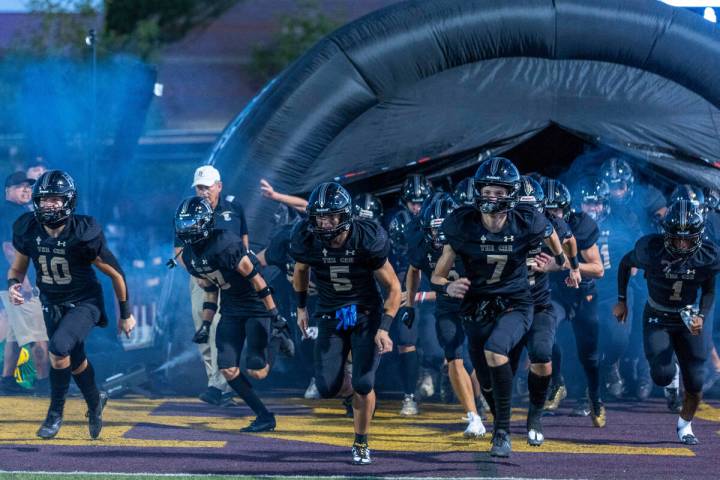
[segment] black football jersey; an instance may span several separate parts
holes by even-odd
[[[357,305],[371,309],[380,309],[382,298],[378,284],[374,276],[374,271],[382,267],[387,261],[390,245],[386,231],[378,223],[365,219],[354,219],[348,238],[341,248],[332,248],[315,237],[308,229],[309,220],[304,220],[296,224],[293,230],[290,245],[290,254],[296,261],[309,265],[314,273],[318,292],[317,313],[330,313],[349,305]]]
[[[220,313],[236,316],[267,316],[267,310],[250,282],[241,274],[237,271],[237,267],[243,257],[248,256],[257,269],[260,265],[253,253],[245,250],[241,237],[234,233],[226,230],[215,230],[207,241],[185,247],[182,254],[183,261],[189,273],[193,276],[208,281],[220,289]]]
[[[536,272],[530,267],[534,262],[534,257],[544,251],[553,255],[546,246],[543,241],[539,241],[528,253],[527,261],[528,269],[528,279],[533,299],[534,305],[544,305],[549,304],[551,291],[550,286],[550,278],[548,273],[540,272]],[[548,220],[557,234],[561,243],[565,240],[572,237],[573,235],[569,226],[562,218],[558,218],[554,216],[547,216]]]
[[[664,247],[664,237],[659,234],[650,234],[638,240],[634,248],[626,257],[631,267],[642,269],[647,282],[649,296],[655,303],[668,308],[679,309],[696,303],[703,282],[716,275],[720,269],[720,252],[715,244],[707,240],[703,241],[701,247],[687,260],[678,262]]]
[[[66,303],[73,303],[91,299],[98,299],[102,302],[102,289],[92,265],[107,246],[101,227],[91,216],[71,215],[67,221],[65,227],[57,238],[50,237],[45,229],[35,218],[33,213],[25,213],[13,224],[13,245],[16,250],[32,260],[37,275],[36,284],[41,293],[42,304],[56,305]]]
[[[583,250],[587,250],[597,243],[600,235],[600,232],[597,224],[590,216],[583,212],[572,212],[567,223],[571,230],[576,240],[578,252],[578,259],[580,263],[586,263],[581,253]],[[556,289],[558,294],[562,295],[563,289],[571,288],[564,283],[567,276],[567,272],[553,272],[551,275],[551,280]],[[579,288],[586,293],[595,287],[595,280],[591,278],[586,278],[582,277]]]
[[[452,212],[443,222],[443,229],[449,243],[461,260],[466,270],[471,286],[464,303],[470,304],[484,297],[528,292],[527,253],[544,238],[552,233],[552,227],[546,217],[529,205],[521,204],[507,213],[507,221],[500,232],[492,233],[483,226],[480,212],[472,207],[462,207]]]
[[[435,249],[427,239],[423,231],[416,228],[409,237],[408,242],[408,260],[410,265],[420,270],[425,278],[429,281],[436,266],[438,260],[442,254],[442,249]],[[461,299],[452,298],[446,294],[439,294],[438,292],[435,308],[436,313],[440,314],[449,313],[456,313],[460,311]],[[453,281],[466,276],[461,258],[457,257],[448,275],[448,280]]]

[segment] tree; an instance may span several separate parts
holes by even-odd
[[[267,45],[257,45],[253,48],[251,61],[249,69],[255,80],[262,85],[274,77],[321,39],[339,27],[343,22],[331,18],[324,14],[316,0],[306,0],[299,3],[299,11],[295,14],[287,14],[280,17],[280,30]]]

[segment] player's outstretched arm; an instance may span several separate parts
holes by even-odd
[[[439,294],[446,294],[454,298],[463,298],[470,286],[470,282],[467,278],[463,277],[451,282],[449,281],[448,276],[455,262],[456,254],[450,245],[443,246],[443,252],[437,263],[431,279],[431,287]]]
[[[282,203],[302,213],[306,210],[308,203],[305,199],[297,196],[279,193],[274,190],[267,180],[261,178],[260,184],[261,192],[265,197]]]

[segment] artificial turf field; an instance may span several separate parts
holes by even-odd
[[[553,416],[543,418],[547,440],[541,448],[527,446],[524,435],[524,408],[513,409],[513,455],[508,459],[493,459],[488,455],[489,439],[469,440],[461,436],[465,426],[459,406],[425,403],[419,416],[410,419],[398,416],[399,401],[381,402],[369,437],[374,461],[371,466],[354,466],[349,464],[349,450],[352,440],[352,420],[344,417],[339,400],[271,399],[268,403],[278,417],[277,431],[260,434],[244,434],[237,431],[252,419],[249,409],[212,407],[190,398],[125,398],[108,402],[101,440],[89,441],[82,399],[69,399],[63,428],[57,438],[45,442],[34,435],[47,409],[47,399],[0,397],[0,480],[101,479],[121,479],[127,473],[135,480],[177,477],[188,478],[297,478],[343,476],[374,478],[389,477],[422,478],[613,479],[653,480],[686,478],[695,480],[720,478],[720,401],[705,402],[692,426],[702,444],[691,448],[678,443],[674,430],[677,415],[668,412],[661,398],[642,403],[608,403],[608,427],[601,429],[593,428],[589,418],[568,417],[569,403]]]

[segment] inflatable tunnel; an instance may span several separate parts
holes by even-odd
[[[263,241],[268,231],[266,220],[276,206],[259,195],[258,180],[265,177],[280,191],[299,193],[311,190],[319,182],[335,179],[347,183],[368,178],[377,186],[394,171],[411,168],[450,171],[521,144],[552,125],[590,142],[611,146],[662,169],[671,170],[704,185],[718,184],[720,157],[720,29],[693,13],[650,0],[416,0],[398,3],[365,16],[327,36],[267,85],[227,127],[206,159],[222,171],[226,192],[242,196],[255,240]]]

